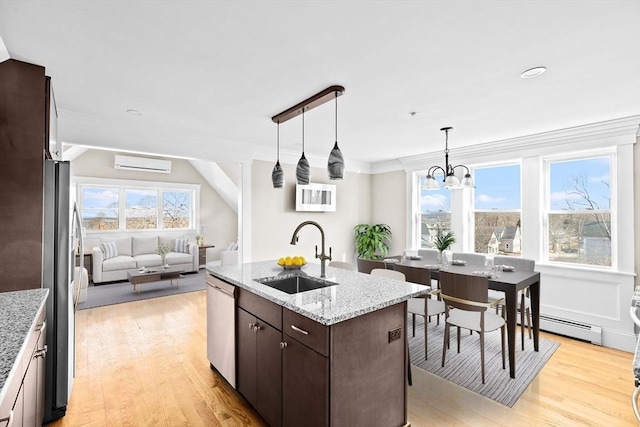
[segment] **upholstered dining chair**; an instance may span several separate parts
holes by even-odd
[[[460,350],[460,329],[463,328],[478,332],[480,339],[480,348],[482,383],[485,384],[485,352],[484,341],[485,333],[500,329],[501,333],[502,367],[505,370],[505,340],[506,324],[505,319],[489,309],[495,307],[501,300],[491,303],[487,303],[488,293],[488,278],[484,276],[468,276],[444,271],[440,271],[441,296],[445,303],[445,327],[441,367],[445,367],[446,353],[450,337],[450,326],[457,326],[457,342],[458,354]]]
[[[452,253],[452,260],[461,260],[466,261],[467,265],[482,266],[484,267],[486,263],[486,257],[484,254],[470,253]]]
[[[430,264],[436,264],[438,263],[439,251],[436,249],[421,249],[417,251],[418,255],[418,256],[422,257],[422,259],[425,263]]]
[[[520,291],[520,314],[521,336],[521,347],[524,351],[525,333],[525,315],[527,326],[529,339],[533,338],[532,337],[530,300],[529,295],[529,288],[527,288],[523,291]],[[504,265],[513,266],[518,271],[535,271],[535,260],[514,257],[500,256],[494,256],[493,261],[493,265]],[[494,296],[500,291],[493,291],[497,293]]]
[[[385,263],[380,260],[371,260],[359,258],[357,260],[357,268],[358,272],[366,273],[370,273],[374,269],[378,268],[383,269],[385,268]]]
[[[444,313],[445,309],[443,302],[439,300],[430,298],[440,291],[434,290],[418,298],[412,298],[408,300],[407,310],[412,316],[412,336],[415,336],[416,315],[424,316],[424,332],[425,354],[425,361],[428,357],[428,322],[431,316],[437,316],[437,324],[440,325],[440,315]],[[395,264],[393,267],[395,271],[399,271],[405,275],[406,281],[426,285],[431,286],[430,270],[420,267]]]
[[[353,270],[353,264],[347,262],[339,261],[330,261],[328,265],[328,266],[349,270]]]
[[[393,270],[384,268],[376,268],[371,270],[370,275],[375,276],[384,277],[396,280],[402,281],[406,281],[406,278],[404,274],[398,271]]]

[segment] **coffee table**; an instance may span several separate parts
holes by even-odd
[[[171,279],[171,285],[173,285],[173,279],[176,279],[176,288],[179,288],[179,279],[184,271],[184,269],[179,267],[168,267],[164,268],[160,267],[150,267],[143,271],[139,270],[129,270],[127,273],[128,281],[132,284],[135,291],[140,295],[140,285],[144,283],[154,282],[167,279]]]

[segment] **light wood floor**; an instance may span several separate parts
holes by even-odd
[[[50,425],[56,427],[81,426],[260,426],[262,421],[243,399],[211,370],[206,355],[206,292],[202,291],[80,311],[77,315],[77,372],[72,395],[66,416]],[[413,426],[636,426],[630,398],[633,391],[632,354],[596,346],[544,333],[545,338],[561,341],[560,347],[512,409],[418,369],[412,369],[414,385],[409,388],[409,419]]]

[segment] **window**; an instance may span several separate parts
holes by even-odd
[[[548,192],[547,215],[548,260],[559,262],[611,266],[611,203],[610,174],[611,156],[598,157],[548,162]]]
[[[118,230],[119,226],[119,192],[117,188],[101,187],[81,187],[80,192],[80,199],[82,202],[82,215],[84,227],[88,230]]]
[[[423,248],[430,248],[434,247],[433,241],[439,230],[446,231],[451,231],[451,192],[449,189],[429,190],[424,189],[425,174],[419,177],[419,192],[420,226],[418,229],[420,234],[420,246]]]
[[[474,252],[483,253],[505,255],[520,255],[522,242],[521,217],[521,194],[520,165],[506,165],[480,168],[474,168],[474,178],[475,186],[473,206],[474,226]]]
[[[169,184],[172,188],[167,188],[167,183],[154,183],[139,181],[127,181],[123,186],[119,180],[106,180],[108,185],[96,184],[97,179],[84,178],[87,182],[78,181],[78,200],[82,214],[84,227],[89,231],[107,231],[177,229],[194,229],[198,192],[199,186],[187,184]]]

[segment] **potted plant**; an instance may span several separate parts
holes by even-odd
[[[456,241],[454,233],[451,230],[445,233],[440,229],[438,229],[438,232],[434,240],[434,246],[438,249],[439,253],[439,258],[440,264],[444,260],[443,256],[443,252],[449,248]]]
[[[377,224],[373,225],[367,224],[359,224],[354,227],[354,232],[356,247],[356,251],[359,258],[368,259],[377,259],[382,258],[387,255],[389,247],[388,248],[388,243],[391,238],[392,234],[388,225],[384,224]]]

